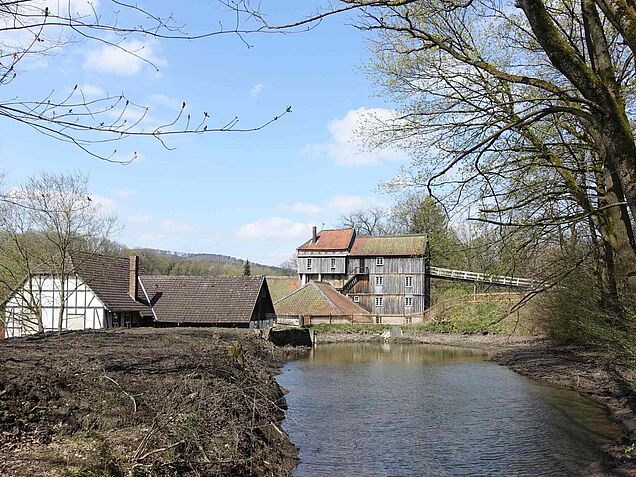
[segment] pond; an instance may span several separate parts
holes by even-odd
[[[300,359],[287,363],[277,379],[290,393],[286,396],[289,408],[283,426],[294,444],[299,447],[301,461],[294,476],[475,476],[494,475],[517,476],[578,476],[602,456],[601,445],[618,439],[620,431],[599,405],[575,392],[542,385],[489,361],[482,353],[464,349],[423,345],[395,344],[359,344],[320,345]]]

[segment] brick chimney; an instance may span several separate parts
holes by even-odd
[[[129,257],[129,282],[128,293],[132,298],[136,300],[138,287],[139,257],[134,255]]]
[[[314,245],[317,241],[317,227],[315,226],[313,226],[312,231],[312,242]]]

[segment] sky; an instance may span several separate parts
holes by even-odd
[[[77,84],[88,99],[123,93],[137,104],[150,108],[143,122],[147,129],[175,117],[184,100],[193,119],[208,113],[210,126],[225,124],[237,115],[240,127],[258,126],[291,107],[293,112],[258,132],[232,132],[167,138],[168,150],[152,138],[135,138],[108,144],[107,151],[117,150],[115,157],[128,158],[137,152],[137,159],[128,165],[111,164],[90,156],[76,147],[47,137],[21,124],[3,118],[0,133],[1,168],[7,172],[10,186],[18,184],[30,175],[42,172],[83,172],[89,175],[91,197],[119,216],[121,227],[114,239],[130,247],[148,247],[185,252],[219,253],[277,266],[310,236],[312,225],[336,228],[342,215],[364,207],[388,205],[391,198],[377,189],[380,182],[390,180],[408,160],[405,152],[394,150],[367,151],[356,132],[366,114],[390,115],[395,105],[378,95],[366,69],[371,59],[365,34],[351,26],[351,14],[329,19],[310,32],[289,35],[255,34],[242,39],[233,34],[194,41],[162,40],[145,37],[125,38],[126,46],[152,62],[159,70],[133,56],[94,41],[74,41],[45,56],[20,63],[16,80],[2,88],[2,100],[30,100],[67,95]],[[162,15],[170,13],[190,32],[207,31],[232,21],[214,0],[183,2],[149,2],[149,8]],[[263,8],[274,22],[297,18],[316,9],[312,2],[264,1]],[[107,18],[114,8],[108,0],[91,0],[95,11]],[[71,0],[76,11],[88,8],[85,0]]]

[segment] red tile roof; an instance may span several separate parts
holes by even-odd
[[[323,230],[318,233],[316,243],[312,243],[311,239],[306,242],[297,249],[300,251],[344,251],[348,250],[355,235],[354,229],[338,229],[336,230]]]

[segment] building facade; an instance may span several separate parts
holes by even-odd
[[[353,229],[323,230],[318,233],[314,227],[312,238],[298,248],[298,272],[302,285],[312,281],[322,281],[327,282],[364,309],[377,317],[384,317],[384,322],[390,322],[390,317],[403,317],[422,313],[430,306],[430,280],[427,272],[428,262],[426,240],[426,235],[357,236]]]
[[[40,332],[39,320],[44,331],[96,329],[147,326],[206,326],[260,328],[271,327],[275,320],[275,310],[264,276],[233,277],[227,276],[206,277],[145,275],[140,269],[138,256],[126,258],[97,255],[70,257],[70,273],[64,278],[43,271],[24,281],[0,306],[0,337],[12,338]]]

